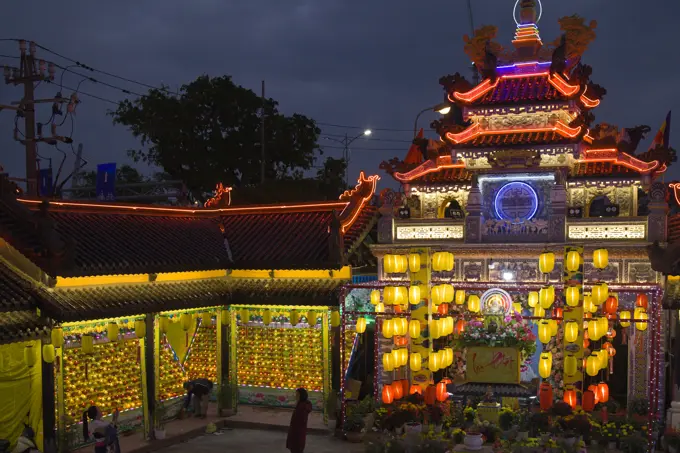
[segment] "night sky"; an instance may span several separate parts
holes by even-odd
[[[266,80],[267,95],[279,101],[282,112],[307,114],[321,124],[324,137],[357,136],[365,126],[375,130],[370,140],[359,139],[353,143],[349,179],[354,180],[360,170],[381,174],[383,186],[395,184],[377,168],[382,160],[405,155],[412,137],[413,122],[418,110],[443,101],[443,92],[437,82],[441,75],[457,72],[469,75],[469,60],[464,53],[462,36],[471,32],[465,0],[395,1],[315,0],[179,1],[175,0],[99,2],[72,0],[61,2],[10,2],[5,5],[2,38],[21,38],[34,41],[62,55],[107,72],[154,86],[163,83],[175,89],[201,75],[232,75],[236,83],[259,92],[261,80]],[[632,0],[544,0],[539,30],[545,43],[559,36],[558,17],[574,14],[598,21],[597,38],[582,60],[593,67],[592,80],[608,89],[606,97],[595,111],[596,123],[604,121],[624,128],[647,123],[653,130],[637,151],[645,150],[670,109],[675,110],[675,134],[680,134],[679,38],[680,4],[677,0],[636,1]],[[123,126],[114,126],[105,112],[116,104],[82,94],[73,132],[74,145],[82,143],[90,169],[103,162],[128,163],[125,151],[138,143]],[[509,48],[515,26],[512,16],[513,0],[472,0],[475,28],[487,23],[499,26],[498,42]],[[11,176],[24,177],[24,148],[12,139],[15,113],[3,110],[0,114],[0,163]],[[128,96],[119,90],[86,81],[81,83],[79,90],[114,102]],[[142,94],[147,88],[99,73],[73,68],[98,80]],[[18,45],[10,41],[0,41],[0,63],[17,65]],[[0,84],[0,104],[21,99],[21,88]],[[67,97],[83,78],[65,73],[62,94]],[[52,147],[42,144],[38,152],[57,166],[62,155]],[[57,73],[56,85],[41,84],[36,96],[51,97],[58,91],[61,72]],[[321,138],[326,154],[341,156],[340,144]],[[38,56],[64,66],[70,62],[41,49]],[[666,175],[665,180],[680,179],[680,161]],[[38,109],[38,122],[49,119],[49,104]],[[60,146],[69,156],[66,166],[69,172],[74,164],[69,146]],[[68,119],[58,132],[69,136],[72,126]],[[434,116],[422,115],[419,125],[427,128]],[[671,130],[671,144],[680,149],[680,143]],[[145,174],[153,171],[147,167],[139,167]]]

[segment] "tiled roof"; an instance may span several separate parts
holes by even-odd
[[[31,340],[45,337],[48,333],[48,328],[44,320],[37,316],[36,310],[24,310],[20,311],[14,311],[4,312],[0,314],[0,344],[5,344],[14,342]]]
[[[48,305],[45,309],[51,317],[61,322],[88,320],[120,316],[129,316],[155,312],[229,304],[229,286],[226,279],[206,279],[190,281],[99,286],[72,288],[61,288],[45,290]]]
[[[464,182],[462,183],[470,182],[472,178],[472,173],[464,168],[443,168],[438,171],[426,174],[421,177],[416,178],[411,181],[412,184],[425,183],[457,183]]]
[[[217,220],[212,218],[144,215],[96,212],[97,213],[55,211],[50,213],[50,217],[55,221],[56,230],[62,237],[72,240],[75,245],[75,268],[59,274],[63,276],[150,273],[202,270],[226,268],[229,261]]]
[[[296,305],[337,306],[339,301],[339,292],[342,285],[349,282],[339,279],[278,279],[274,280],[266,279],[233,279],[231,304],[260,304],[264,305],[271,304]]]
[[[343,237],[344,243],[344,251],[346,256],[350,254],[359,244],[377,222],[379,217],[377,206],[372,206],[370,205],[363,208],[354,224],[348,230]]]
[[[474,105],[513,104],[530,103],[540,101],[563,101],[567,100],[549,81],[547,75],[510,78],[503,78],[498,82],[497,86],[473,102]]]
[[[469,141],[454,146],[461,148],[462,147],[481,147],[510,146],[536,144],[548,144],[573,143],[575,139],[566,138],[557,132],[553,131],[546,131],[542,132],[521,132],[515,133],[487,134],[481,135]]]
[[[615,164],[611,162],[581,162],[573,166],[570,171],[570,178],[582,178],[602,176],[626,176],[633,177],[641,174],[625,166]]]
[[[156,312],[232,304],[328,305],[337,305],[339,287],[348,281],[337,279],[318,280],[308,279],[287,279],[283,280],[236,278],[221,278],[189,281],[82,287],[78,288],[60,288],[44,290],[45,307],[44,311],[52,318],[61,322],[70,322],[122,316],[130,316]]]
[[[36,301],[31,289],[30,284],[21,278],[4,263],[0,261],[0,313],[9,311],[20,310],[30,310],[36,308]]]

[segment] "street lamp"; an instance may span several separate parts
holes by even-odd
[[[363,132],[353,137],[349,137],[346,133],[343,139],[339,139],[328,137],[324,137],[324,139],[334,141],[343,145],[343,159],[345,160],[347,171],[346,169],[345,182],[348,186],[350,154],[350,150],[349,146],[356,140],[362,137],[369,137],[372,133],[372,129],[365,129]]]
[[[417,128],[419,117],[424,113],[430,111],[434,111],[439,113],[442,115],[447,115],[451,110],[451,105],[447,102],[442,103],[437,105],[428,107],[420,111],[417,115],[414,122],[414,132],[413,136],[416,137],[417,132]]]

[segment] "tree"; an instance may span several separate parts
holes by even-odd
[[[172,179],[181,179],[196,197],[202,198],[202,194],[213,190],[218,182],[236,189],[260,185],[261,171],[261,136],[259,112],[262,106],[262,99],[253,91],[234,84],[229,76],[216,77],[202,76],[182,87],[180,93],[176,96],[163,89],[152,89],[145,95],[133,101],[126,100],[110,113],[114,123],[126,126],[141,142],[142,148],[127,151],[133,159],[161,167]],[[283,115],[277,109],[278,103],[271,98],[264,101],[265,121],[265,174],[268,181],[291,180],[300,181],[321,153],[317,142],[320,131],[313,120],[301,114]]]

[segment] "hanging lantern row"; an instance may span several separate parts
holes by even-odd
[[[408,261],[406,255],[400,255],[386,254],[383,259],[383,268],[386,273],[405,273],[408,268]]]
[[[554,269],[555,263],[555,254],[552,252],[543,252],[539,257],[539,269],[542,273],[547,274],[551,273]]]
[[[454,257],[453,253],[449,252],[435,252],[432,256],[432,269],[436,272],[451,272],[454,267]]]

